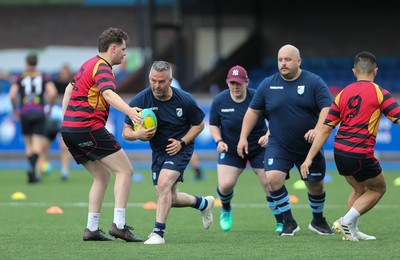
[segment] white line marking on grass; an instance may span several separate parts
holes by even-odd
[[[88,202],[64,202],[60,203],[54,202],[24,202],[18,201],[20,202],[0,202],[0,207],[44,207],[58,205],[56,206],[71,207],[88,207]],[[237,204],[233,203],[232,206],[236,208],[267,208],[266,204]],[[396,204],[379,204],[374,207],[374,209],[399,209],[400,205]],[[309,204],[292,204],[292,208],[296,208],[301,209],[305,208],[309,209]],[[337,205],[327,204],[324,208],[346,208],[346,205]],[[128,207],[138,208],[139,207],[143,207],[144,203],[128,203]],[[103,203],[103,207],[114,207],[114,203],[107,202]]]

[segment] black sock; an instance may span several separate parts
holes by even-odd
[[[203,175],[202,171],[200,167],[194,169],[195,171],[195,177],[196,179],[200,179],[204,176]]]
[[[28,158],[29,164],[30,162],[31,170],[32,172],[36,172],[36,165],[39,155],[36,153],[35,153],[30,156]]]

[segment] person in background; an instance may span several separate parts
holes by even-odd
[[[149,78],[150,86],[138,93],[128,104],[133,107],[148,108],[154,111],[157,118],[157,129],[140,127],[135,132],[132,122],[126,116],[123,131],[123,138],[130,141],[139,140],[149,140],[152,151],[152,164],[151,168],[153,181],[156,189],[157,198],[156,221],[152,232],[144,244],[164,244],[167,219],[172,207],[191,207],[200,211],[204,228],[208,229],[213,222],[212,210],[215,202],[214,196],[194,196],[177,190],[178,182],[184,182],[184,172],[194,151],[194,140],[204,128],[204,114],[191,94],[178,88],[171,87],[172,77],[172,71],[169,63],[165,61],[155,61],[150,69]]]
[[[44,140],[43,148],[38,160],[39,170],[42,174],[51,174],[52,169],[49,156],[49,152],[51,145],[54,140],[58,139],[58,143],[60,150],[60,160],[61,164],[60,177],[62,181],[67,181],[69,177],[69,170],[70,166],[71,156],[60,134],[62,121],[62,113],[61,109],[57,109],[58,107],[54,106],[52,110],[51,115],[47,118],[46,123],[44,134],[46,138]],[[46,105],[45,109],[48,107]]]
[[[194,172],[194,180],[196,181],[200,181],[205,179],[205,176],[202,168],[200,162],[200,160],[196,152],[194,151],[192,156],[190,160],[190,166],[191,168]],[[173,78],[171,84],[171,86],[177,88],[182,89],[182,88],[179,82],[176,78],[175,76],[176,74],[176,68],[175,64],[171,63],[170,64],[172,70]]]
[[[376,237],[368,235],[358,230],[358,222],[361,216],[368,212],[380,201],[386,190],[386,181],[378,159],[374,156],[374,149],[380,121],[383,114],[394,123],[400,124],[400,107],[390,92],[376,84],[374,80],[378,70],[376,57],[371,52],[360,52],[354,59],[353,73],[357,80],[344,88],[336,97],[323,124],[317,133],[313,143],[301,167],[302,178],[308,178],[313,160],[328,138],[333,129],[340,124],[338,132],[335,137],[334,146],[334,158],[339,174],[343,176],[353,189],[349,196],[347,203],[347,213],[333,223],[333,229],[341,233],[346,240],[354,241],[365,240],[375,240]]]
[[[89,194],[87,226],[83,234],[83,241],[113,241],[111,237],[106,236],[99,226],[100,214],[104,198],[110,179],[111,172],[115,173],[114,194],[114,217],[108,235],[130,242],[139,242],[144,241],[132,233],[133,227],[126,224],[126,208],[129,196],[133,171],[132,166],[124,150],[113,135],[105,127],[109,114],[110,106],[125,114],[134,122],[141,122],[140,109],[130,106],[115,92],[117,87],[111,66],[121,63],[126,54],[127,33],[118,28],[110,27],[101,33],[98,39],[98,54],[83,63],[71,83],[66,87],[62,105],[62,112],[64,117],[61,131],[63,140],[77,164],[81,164],[93,177],[93,182]]]
[[[51,112],[52,108],[56,101],[57,95],[57,91],[53,82],[46,76],[36,69],[38,58],[36,54],[28,54],[25,61],[26,67],[24,72],[17,78],[16,82],[11,85],[9,95],[11,101],[14,117],[18,120],[20,120],[22,133],[24,137],[25,147],[25,153],[29,163],[29,168],[27,172],[28,178],[28,183],[38,183],[41,179],[38,173],[37,162],[42,151],[45,140],[44,131],[45,130],[46,116],[44,109],[45,104],[48,103],[49,107],[48,116]]]
[[[38,164],[40,169],[42,173],[46,174],[50,174],[52,168],[48,156],[50,147],[53,141],[57,139],[60,151],[61,173],[61,181],[67,181],[69,177],[69,173],[71,157],[67,147],[64,142],[59,133],[61,129],[62,119],[63,121],[62,111],[57,109],[59,107],[54,106],[49,117],[48,117],[46,121],[45,134],[46,139],[45,140],[43,150],[40,156]],[[70,68],[66,63],[60,68],[59,72],[54,80],[54,83],[57,89],[58,95],[61,100],[65,92],[65,89],[69,83],[73,80],[73,75]],[[48,110],[48,105],[44,108]]]
[[[289,193],[285,185],[285,180],[290,178],[290,170],[295,166],[300,171],[300,165],[304,160],[317,132],[320,128],[333,100],[327,85],[319,76],[309,71],[303,70],[300,67],[302,61],[299,50],[295,46],[287,44],[280,48],[277,58],[279,72],[265,78],[260,84],[244,116],[238,149],[239,155],[244,158],[249,148],[247,139],[259,117],[264,112],[268,118],[269,128],[269,136],[264,159],[264,163],[270,194],[277,207],[284,217],[284,226],[280,236],[292,236],[301,229],[292,215]],[[318,153],[310,170],[311,174],[303,179],[307,188],[309,204],[312,212],[312,221],[307,227],[312,231],[320,235],[329,235],[334,234],[323,215],[326,196],[324,185],[324,179],[326,171],[326,164],[322,148]]]
[[[267,203],[275,216],[277,222],[275,231],[278,233],[282,232],[283,224],[283,218],[269,194],[267,179],[263,168],[263,164],[265,149],[268,139],[266,122],[262,114],[258,119],[256,125],[248,137],[249,145],[249,153],[242,158],[237,154],[237,144],[239,140],[243,117],[252,99],[255,94],[255,90],[247,88],[249,83],[247,72],[243,67],[236,65],[229,70],[226,81],[228,89],[224,90],[215,96],[211,104],[209,121],[211,134],[217,145],[218,159],[217,169],[218,175],[218,179],[217,194],[220,199],[222,204],[222,208],[220,216],[220,227],[225,231],[231,230],[232,224],[232,208],[231,201],[234,196],[234,188],[240,176],[246,167],[248,161],[254,172],[257,176],[263,189],[266,194]]]
[[[57,75],[54,80],[54,84],[55,84],[59,95],[62,96],[65,92],[65,90],[68,84],[73,80],[73,76],[74,76],[69,65],[67,64],[63,64],[60,69]]]

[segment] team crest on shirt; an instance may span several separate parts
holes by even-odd
[[[176,108],[176,114],[178,117],[182,117],[183,113],[183,109],[181,108]]]
[[[298,86],[297,88],[297,92],[300,96],[301,95],[304,93],[305,87],[304,85],[300,85],[302,86]]]

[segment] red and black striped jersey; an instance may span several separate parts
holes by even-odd
[[[79,69],[72,82],[73,87],[70,99],[64,115],[62,126],[63,131],[89,131],[104,127],[108,118],[110,106],[105,100],[101,94],[104,90],[109,89],[115,91],[116,87],[115,77],[112,70],[112,66],[99,56],[95,56],[84,63]]]
[[[400,107],[391,93],[377,85],[376,83],[369,81],[357,81],[344,88],[336,97],[325,120],[324,124],[332,127],[336,127],[340,123],[338,131],[335,137],[334,146],[334,152],[338,154],[355,158],[374,158],[374,149],[380,121],[382,113],[390,120],[396,123],[400,118]]]
[[[16,83],[19,89],[19,96],[20,100],[19,103],[20,109],[20,113],[23,114],[32,112],[37,113],[44,113],[44,108],[45,102],[44,97],[45,87],[48,81],[50,80],[49,77],[44,75],[37,71],[25,71],[17,78]]]

